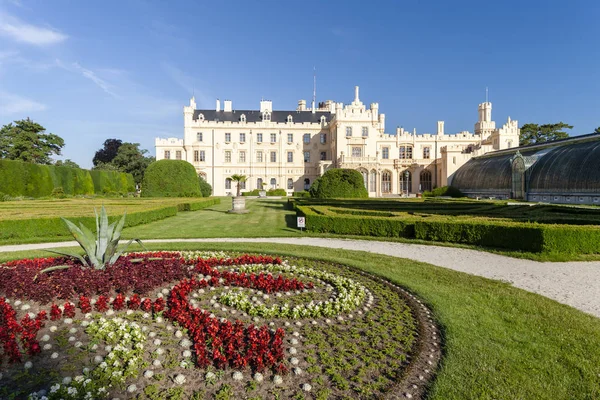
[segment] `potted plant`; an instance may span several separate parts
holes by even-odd
[[[229,178],[233,181],[237,183],[237,191],[236,196],[232,198],[232,209],[228,211],[231,213],[246,213],[249,211],[245,209],[245,198],[241,194],[241,183],[245,182],[247,178],[245,175],[234,174]]]

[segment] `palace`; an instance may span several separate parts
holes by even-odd
[[[213,188],[213,196],[231,195],[235,193],[235,185],[229,177],[235,173],[248,176],[242,191],[257,189],[285,189],[289,196],[295,191],[307,190],[315,180],[330,168],[351,168],[360,171],[370,196],[414,195],[433,188],[449,184],[456,170],[472,158],[489,152],[519,146],[519,130],[517,121],[509,119],[500,129],[491,118],[492,103],[486,101],[478,106],[479,116],[473,133],[466,131],[455,134],[445,134],[443,121],[438,121],[436,134],[419,134],[398,128],[395,134],[385,133],[385,114],[379,112],[379,103],[371,103],[368,108],[359,99],[359,88],[355,87],[354,101],[347,105],[329,100],[307,108],[306,100],[300,100],[295,111],[273,111],[272,101],[260,101],[260,110],[235,110],[231,100],[224,100],[222,110],[220,100],[216,100],[216,107],[212,110],[197,110],[194,97],[184,109],[184,138],[155,139],[156,159],[180,159],[189,161]]]

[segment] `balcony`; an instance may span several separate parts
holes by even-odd
[[[353,165],[364,164],[372,164],[377,163],[377,157],[354,157],[342,155],[337,161],[341,164],[349,164]]]

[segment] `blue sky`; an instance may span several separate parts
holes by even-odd
[[[312,98],[313,67],[317,68],[317,99],[349,103],[353,98],[355,84],[360,86],[363,103],[378,102],[386,117],[386,131],[393,134],[397,125],[421,133],[436,131],[436,120],[445,120],[447,134],[472,129],[477,117],[477,104],[484,101],[486,85],[497,125],[504,122],[508,116],[522,123],[549,123],[563,121],[574,125],[572,135],[591,133],[600,123],[600,1],[578,1],[359,1],[157,1],[0,0],[0,126],[28,116],[66,140],[63,156],[89,168],[94,154],[108,137],[139,143],[154,156],[154,137],[184,136],[182,109],[194,92],[199,108],[213,108],[216,98],[232,100],[234,109],[257,109],[261,98],[273,100],[274,109],[295,109],[298,100]]]

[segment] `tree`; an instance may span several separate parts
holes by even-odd
[[[142,197],[202,197],[198,181],[198,176],[193,165],[186,161],[182,160],[161,160],[152,163],[147,169],[144,178],[142,188]]]
[[[247,178],[245,175],[233,174],[230,178],[232,181],[237,182],[237,197],[241,196],[241,183],[245,182]]]
[[[103,148],[97,151],[93,159],[93,164],[95,167],[103,164],[109,163],[116,157],[118,150],[122,144],[122,141],[118,139],[106,139],[103,145]]]
[[[597,127],[594,131],[595,135],[596,134],[600,133],[600,127]]]
[[[203,197],[210,197],[212,193],[212,186],[206,181],[202,175],[198,175],[200,189],[202,196]]]
[[[348,169],[336,169],[327,170],[322,176],[315,180],[309,190],[311,197],[322,198],[368,198],[368,193],[364,185],[362,174],[356,170]]]
[[[56,161],[54,165],[57,166],[63,166],[73,168],[81,168],[79,165],[70,159],[67,159],[63,161],[61,160]]]
[[[572,126],[562,122],[557,123],[540,125],[529,123],[522,126],[520,136],[520,144],[521,146],[555,140],[568,138],[569,134],[561,129],[572,129]]]
[[[138,184],[142,182],[146,168],[155,160],[154,157],[144,155],[148,153],[148,151],[144,149],[139,149],[140,143],[129,143],[125,142],[119,147],[117,154],[110,163],[118,168],[118,170],[122,172],[130,173],[134,176],[134,181]]]
[[[53,154],[60,155],[61,150],[64,146],[64,140],[57,135],[50,133],[45,133],[45,128],[39,124],[27,119],[16,121],[3,126],[0,130],[0,158],[15,160],[19,160],[39,164],[51,164],[53,160],[49,157]]]

